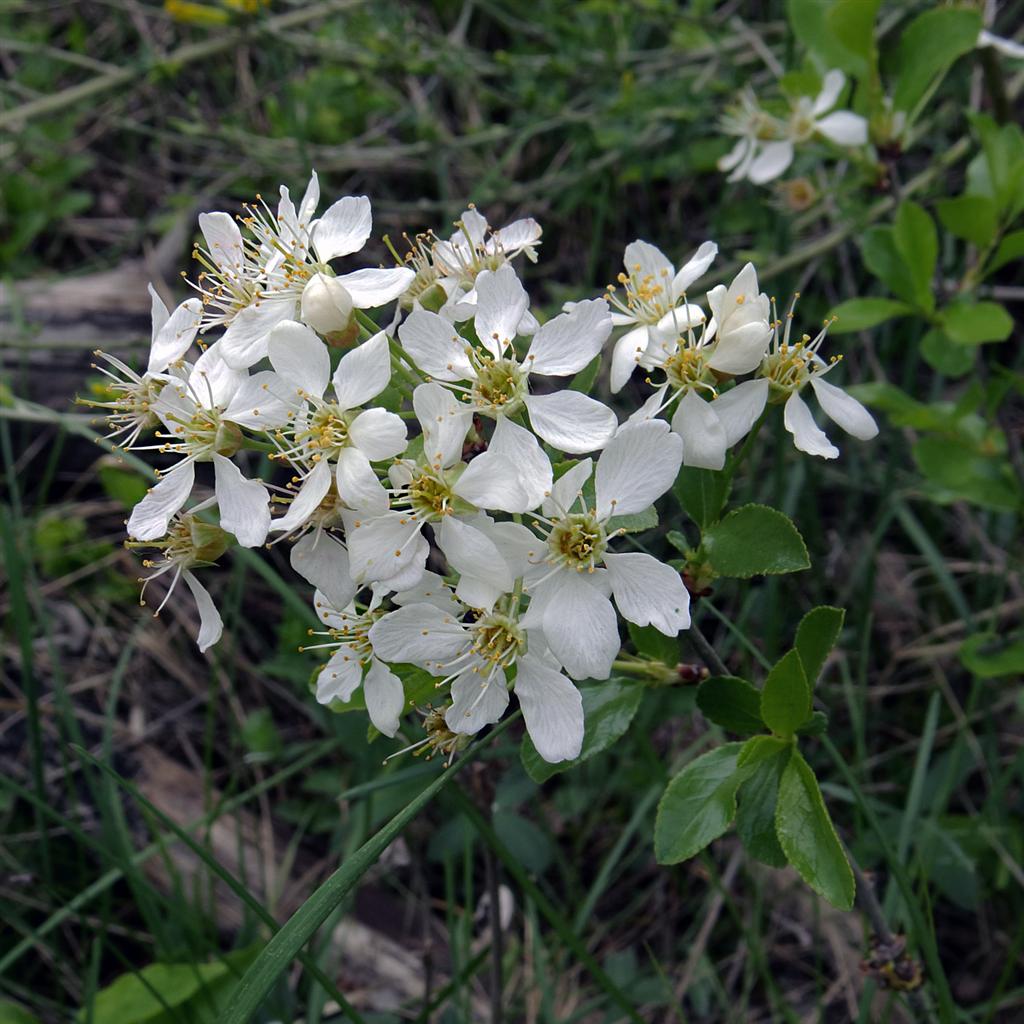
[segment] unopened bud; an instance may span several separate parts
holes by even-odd
[[[231,538],[221,527],[192,518],[189,523],[191,538],[195,559],[204,562],[214,562],[221,556],[231,543]]]
[[[305,285],[301,298],[301,317],[305,324],[329,339],[333,336],[346,334],[354,324],[354,304],[350,294],[337,278],[323,273],[316,273]]]
[[[242,432],[238,426],[232,422],[223,420],[218,424],[214,449],[216,453],[229,458],[238,452],[243,442]]]

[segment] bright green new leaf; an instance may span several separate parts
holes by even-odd
[[[799,655],[809,687],[813,688],[821,672],[829,653],[835,644],[843,624],[845,613],[843,609],[830,606],[819,606],[805,614],[798,626],[794,646]]]
[[[842,38],[836,30],[847,31],[849,22],[856,24],[862,20],[853,8],[856,3],[867,10],[872,18],[877,4],[876,0],[832,0],[827,4],[817,0],[787,0],[787,14],[795,35],[809,50],[824,70],[837,68],[858,76],[865,74],[868,67],[864,52],[860,52],[863,45],[863,29],[860,25],[849,40]],[[850,8],[850,12],[842,12],[837,16],[832,15],[833,8]]]
[[[711,721],[729,731],[741,734],[764,732],[765,724],[761,716],[761,693],[756,687],[742,678],[727,676],[707,678],[698,688],[696,702],[702,713]]]
[[[551,764],[541,757],[527,734],[524,738],[520,750],[521,761],[530,777],[537,783],[542,783],[554,775],[571,769],[608,748],[628,729],[643,697],[645,688],[634,682],[613,679],[596,685],[581,688],[584,717],[584,737],[580,755],[577,759]]]
[[[894,108],[914,115],[918,105],[939,77],[944,75],[958,57],[975,49],[982,22],[980,11],[959,7],[931,8],[914,19],[902,34],[895,66],[898,72],[894,94]]]
[[[782,868],[788,862],[776,836],[775,819],[780,781],[793,749],[791,744],[773,737],[760,736],[746,742],[737,763],[750,770],[737,793],[738,805],[736,820],[737,833],[749,855],[773,867]]]
[[[828,7],[825,22],[832,33],[845,49],[863,60],[865,67],[850,67],[853,72],[859,75],[873,67],[876,59],[875,46],[875,20],[881,0],[834,0]]]
[[[772,669],[761,692],[760,710],[763,721],[773,732],[785,737],[791,737],[811,716],[811,692],[799,651],[793,649],[781,658]]]
[[[683,466],[680,471],[673,488],[675,494],[684,512],[703,530],[712,523],[717,521],[725,504],[731,485],[731,480],[726,473],[693,467]]]
[[[925,334],[920,343],[921,355],[932,368],[945,376],[955,379],[963,376],[972,370],[977,359],[977,352],[970,346],[954,342],[943,330],[931,329]]]
[[[736,791],[744,776],[737,771],[737,758],[743,744],[729,743],[705,753],[682,769],[669,783],[659,803],[655,827],[655,850],[657,861],[662,864],[674,864],[692,857],[725,832],[736,813]]]
[[[835,321],[830,330],[834,335],[869,329],[896,317],[902,317],[915,312],[914,307],[906,303],[890,299],[869,297],[849,300],[836,307],[831,314]]]
[[[980,302],[958,302],[951,305],[941,312],[944,332],[955,342],[966,345],[1005,341],[1013,330],[1013,320],[1002,305],[989,301]]]
[[[986,277],[1008,263],[1024,258],[1024,230],[1020,230],[1009,233],[1005,236],[986,265],[985,273]]]
[[[908,200],[901,203],[897,212],[894,227],[894,241],[904,263],[911,275],[918,304],[924,308],[933,308],[932,281],[938,257],[938,237],[934,222],[929,214],[918,204]]]
[[[703,547],[713,570],[719,576],[738,578],[788,573],[808,568],[810,563],[806,547],[795,525],[785,514],[768,506],[749,504],[732,511],[725,518],[708,528],[703,534]]]
[[[961,661],[967,669],[980,678],[985,679],[1024,674],[1024,632],[1018,631],[1007,635],[987,634],[979,634],[969,637],[961,646],[959,654]]]
[[[955,198],[938,200],[937,211],[939,219],[947,231],[979,247],[987,246],[995,236],[997,225],[997,212],[994,202],[986,196],[965,195]]]
[[[840,910],[852,909],[855,893],[854,877],[823,800],[813,771],[795,747],[782,773],[779,787],[775,821],[777,837],[786,857],[808,885]]]

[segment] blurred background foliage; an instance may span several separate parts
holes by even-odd
[[[608,727],[606,751],[539,787],[521,766],[515,728],[500,738],[453,792],[419,818],[309,945],[307,966],[284,974],[262,1020],[466,1021],[495,1018],[500,986],[507,1021],[616,1021],[642,1021],[881,1020],[1019,1021],[1024,1010],[1024,869],[1020,537],[1022,356],[1014,324],[1024,292],[1018,252],[981,279],[971,273],[988,242],[941,206],[997,172],[1010,194],[1024,195],[1024,154],[1014,116],[1022,66],[989,51],[953,50],[910,138],[867,166],[808,155],[776,186],[728,185],[714,165],[729,148],[718,121],[742,86],[770,98],[786,70],[815,82],[814,59],[844,57],[822,32],[826,0],[578,0],[377,0],[184,2],[0,0],[0,447],[4,465],[0,805],[0,1021],[213,1021],[254,953],[325,875],[436,775],[436,765],[384,757],[360,715],[330,715],[308,696],[307,605],[282,552],[235,558],[218,591],[230,637],[207,661],[193,650],[189,609],[171,604],[157,623],[134,607],[138,562],[120,547],[125,512],[144,485],[133,469],[93,445],[88,418],[68,413],[72,396],[92,387],[89,350],[99,345],[137,360],[149,340],[147,279],[178,299],[199,209],[228,208],[319,171],[325,195],[370,194],[377,237],[444,227],[473,200],[495,225],[529,214],[545,226],[540,266],[526,281],[548,311],[615,278],[626,242],[645,237],[677,260],[711,237],[722,247],[721,273],[750,257],[781,301],[801,290],[800,322],[811,327],[849,299],[902,297],[889,239],[909,198],[942,226],[920,304],[996,303],[1010,319],[1008,330],[957,332],[957,317],[843,318],[846,374],[884,423],[870,447],[848,441],[835,464],[798,458],[779,428],[735,486],[736,501],[766,501],[795,518],[812,552],[811,572],[720,588],[699,607],[700,623],[733,672],[756,675],[789,646],[798,617],[816,603],[846,606],[846,628],[819,691],[845,775],[822,742],[807,744],[841,833],[872,876],[895,933],[906,935],[913,973],[931,947],[922,1008],[897,997],[899,950],[870,948],[857,916],[832,912],[788,874],[758,867],[730,837],[690,864],[658,869],[650,843],[655,804],[669,774],[722,735],[695,711],[692,685],[652,690]],[[905,67],[902,33],[930,9],[967,10],[1005,36],[1021,25],[1024,4],[890,2],[881,5],[875,29],[885,90]],[[694,666],[695,653],[637,632],[628,641],[644,656]],[[892,878],[905,868],[920,911],[912,915]],[[674,505],[662,530],[690,528]],[[987,115],[1005,141],[984,145]]]

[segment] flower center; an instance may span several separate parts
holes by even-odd
[[[667,357],[663,365],[668,381],[674,391],[687,390],[700,384],[705,376],[705,368],[703,355],[699,350],[685,347],[680,347]]]
[[[427,522],[436,522],[451,514],[456,498],[452,490],[452,486],[443,471],[437,473],[427,471],[410,481],[407,487],[408,502],[417,519]]]
[[[317,409],[312,415],[305,430],[296,438],[305,442],[306,446],[317,454],[330,457],[338,455],[341,450],[349,444],[349,429],[354,416],[335,405],[327,404]]]
[[[593,512],[571,514],[556,522],[548,538],[549,554],[548,561],[554,564],[563,565],[579,571],[593,571],[596,563],[602,559],[607,547],[607,535],[604,527]]]
[[[500,613],[491,613],[479,619],[473,628],[474,639],[472,651],[491,664],[492,669],[508,667],[514,663],[517,657],[526,650],[526,637],[524,632],[511,617]]]
[[[522,406],[526,391],[526,377],[518,363],[513,359],[499,359],[487,358],[481,362],[473,388],[474,405],[492,415],[515,413]]]
[[[617,278],[625,293],[625,302],[617,296],[615,286],[609,284],[606,296],[610,303],[637,322],[651,324],[657,323],[661,318],[673,306],[668,285],[669,271],[663,268],[658,275],[651,273],[644,274],[640,264],[635,264],[628,274],[620,273]]]
[[[210,461],[214,453],[230,457],[238,451],[242,443],[242,434],[238,426],[231,422],[222,420],[220,409],[197,407],[191,417],[186,420],[175,417],[167,417],[175,424],[170,435],[157,435],[165,437],[170,436],[173,442],[164,444],[160,450],[165,453],[174,452],[189,456],[199,461]]]

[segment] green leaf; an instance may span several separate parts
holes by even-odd
[[[1002,305],[989,301],[979,302],[957,302],[944,309],[941,314],[944,332],[955,342],[966,345],[974,345],[989,342],[998,342],[1006,340],[1013,330],[1013,320]]]
[[[928,309],[934,308],[934,298],[932,292],[932,280],[938,258],[938,237],[934,222],[929,214],[918,204],[908,200],[901,203],[897,212],[894,228],[894,242],[913,281],[914,292],[918,305]]]
[[[593,686],[581,687],[584,717],[584,737],[580,755],[576,759],[552,764],[546,761],[539,755],[528,734],[524,737],[520,750],[521,760],[531,779],[540,784],[556,774],[570,770],[611,746],[629,727],[643,697],[644,688],[637,683],[613,679]]]
[[[866,230],[862,237],[862,254],[866,267],[875,276],[892,292],[900,298],[914,306],[918,306],[918,295],[914,277],[896,244],[894,229],[886,226],[876,226]]]
[[[984,247],[990,244],[994,237],[997,229],[997,211],[994,203],[988,196],[964,195],[956,198],[938,200],[937,211],[939,219],[948,232],[979,247]]]
[[[1009,233],[1005,236],[986,265],[985,270],[985,277],[1009,263],[1024,257],[1024,229]]]
[[[675,864],[693,856],[725,832],[736,813],[736,791],[744,776],[737,772],[737,758],[743,744],[729,743],[702,755],[682,769],[669,783],[659,803],[655,827],[655,852],[657,861],[662,864]]]
[[[863,298],[850,300],[842,303],[833,310],[831,316],[836,319],[830,330],[834,335],[869,329],[896,317],[906,316],[915,312],[914,307],[903,302],[884,298]]]
[[[777,837],[787,858],[808,885],[832,904],[842,910],[852,909],[855,893],[854,878],[845,854],[822,798],[815,774],[795,747],[781,775],[775,821]]]
[[[1021,491],[1005,456],[981,454],[976,446],[955,438],[941,437],[923,437],[913,445],[912,454],[919,469],[929,482],[934,499],[943,502],[966,500],[985,508],[1013,511],[1021,506]]]
[[[877,0],[831,0],[827,4],[817,0],[787,0],[786,7],[789,21],[795,35],[817,59],[818,63],[825,69],[837,68],[858,76],[864,75],[869,68],[864,51],[864,15],[869,15],[873,21]],[[839,32],[852,32],[848,41]],[[856,10],[857,4],[866,10],[860,12]]]
[[[638,653],[642,654],[673,667],[679,663],[679,645],[677,637],[669,637],[653,626],[640,626],[627,621],[628,632]]]
[[[788,862],[776,835],[775,819],[780,781],[793,749],[792,745],[774,737],[760,736],[752,739],[745,744],[738,761],[740,765],[749,768],[749,774],[737,792],[738,806],[736,821],[737,832],[748,854],[773,867],[782,868]]]
[[[806,546],[795,525],[785,514],[768,506],[749,504],[732,511],[724,519],[708,528],[703,534],[703,547],[712,569],[719,576],[738,578],[749,578],[756,575],[772,575],[799,571],[810,567]]]
[[[799,652],[795,648],[783,656],[772,669],[767,678],[761,694],[760,708],[763,721],[773,732],[788,738],[809,719],[811,712],[811,692]]]
[[[766,726],[761,716],[761,692],[749,682],[739,677],[719,676],[704,680],[698,687],[696,701],[699,708],[706,718],[725,729],[740,734],[761,733]]]
[[[968,670],[980,678],[985,679],[1024,674],[1024,632],[1018,631],[1009,635],[979,634],[969,637],[962,645],[959,652],[960,660]]]
[[[39,1024],[39,1019],[17,1003],[4,999],[0,999],[0,1024]]]
[[[963,376],[972,370],[978,356],[972,347],[954,342],[944,331],[931,328],[920,342],[921,355],[932,368],[945,376],[955,379]]]
[[[833,0],[828,9],[825,20],[829,29],[845,50],[862,59],[864,63],[863,69],[851,61],[851,72],[860,75],[875,64],[875,20],[881,0]]]
[[[586,394],[589,394],[593,387],[601,367],[602,357],[599,352],[586,366],[575,375],[569,385],[569,389]]]
[[[611,517],[606,525],[609,532],[617,530],[622,530],[627,533],[643,532],[657,527],[659,522],[658,514],[655,507],[652,505],[638,513]]]
[[[702,530],[719,519],[731,487],[731,481],[728,475],[723,472],[684,466],[680,471],[675,482],[673,490],[683,510]]]
[[[145,497],[150,483],[133,470],[118,465],[112,456],[103,458],[99,470],[99,476],[103,489],[107,496],[126,508],[131,508]]]
[[[902,33],[894,66],[899,69],[893,98],[894,108],[912,114],[938,78],[944,75],[957,58],[975,48],[982,23],[980,11],[957,7],[931,9],[918,16]]]
[[[797,731],[797,736],[819,736],[827,733],[828,723],[828,717],[824,712],[815,710],[805,724],[800,727]]]
[[[837,640],[844,621],[845,613],[843,609],[830,606],[818,606],[805,614],[798,626],[794,646],[799,655],[808,685],[812,690],[820,674],[828,655]]]

